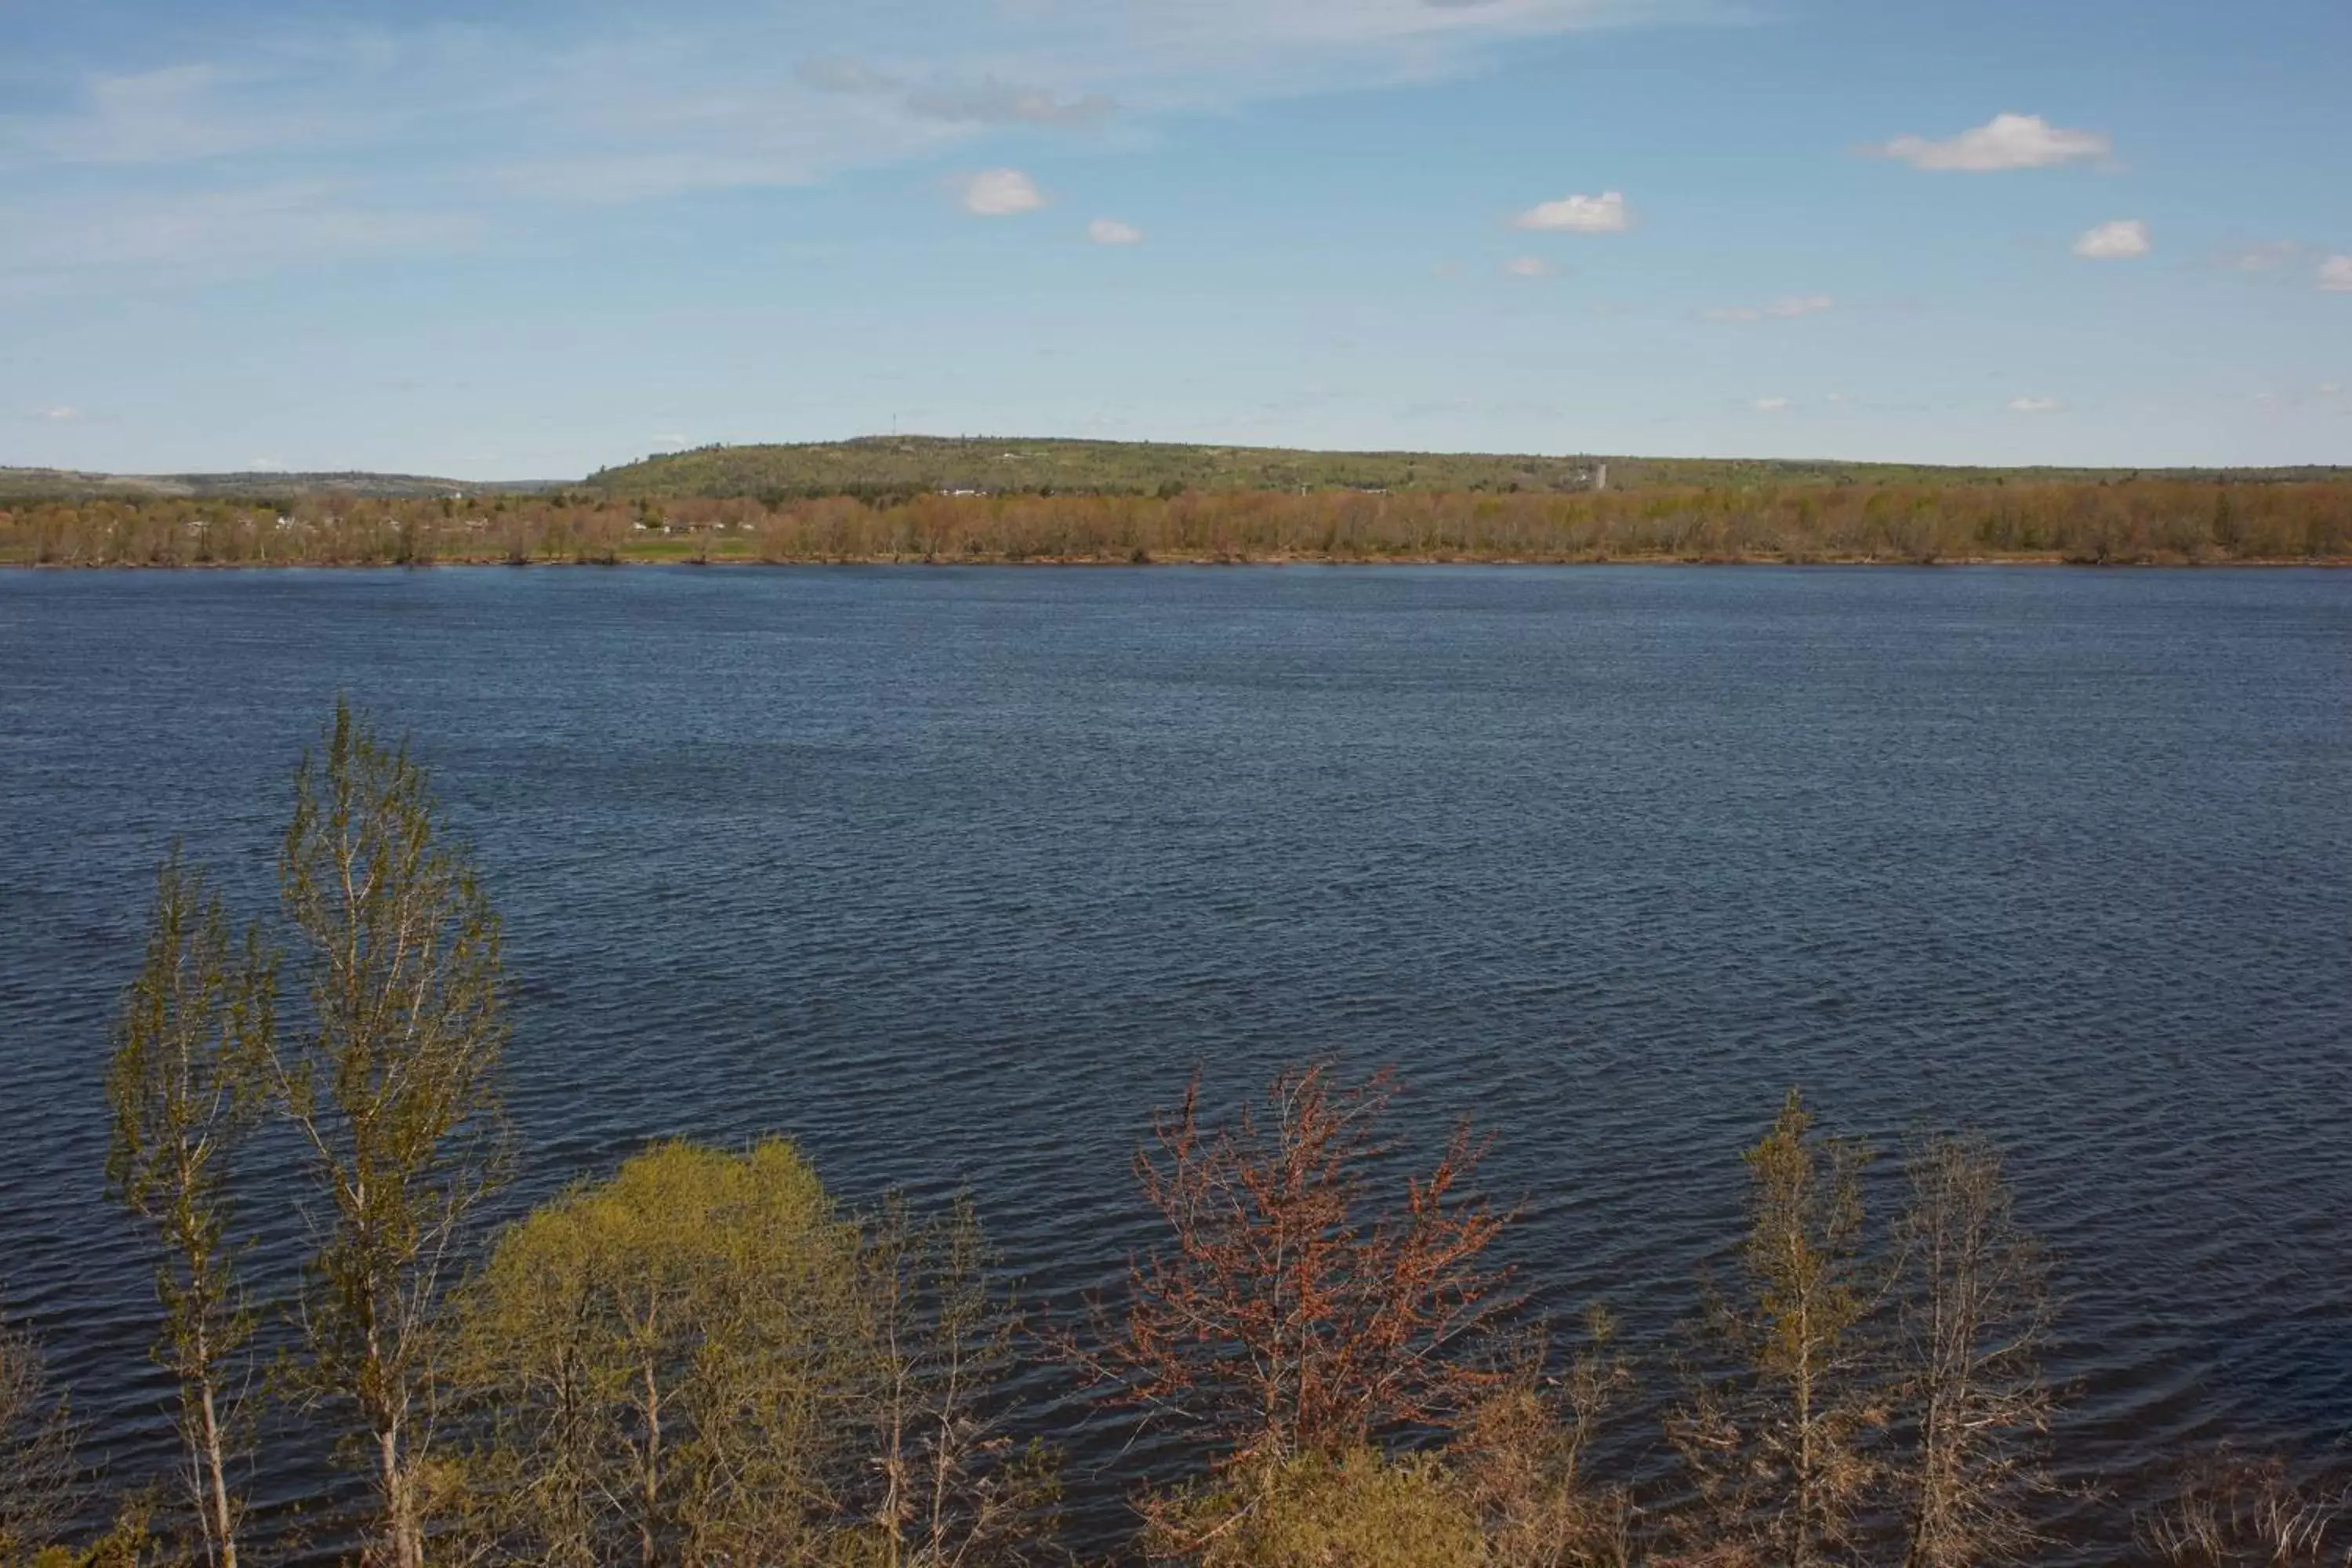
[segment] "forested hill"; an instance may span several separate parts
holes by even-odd
[[[933,493],[1174,496],[1181,493],[1335,491],[1580,493],[1598,489],[1604,466],[1609,491],[1719,490],[1791,486],[1969,486],[2001,480],[2102,483],[2138,478],[2252,482],[2339,479],[2347,470],[2317,467],[2259,469],[1993,468],[1833,461],[1340,451],[1187,444],[996,437],[869,437],[832,443],[715,446],[647,458],[575,480],[497,481],[363,471],[121,474],[0,465],[0,503],[333,499],[421,500],[559,491],[605,499],[759,499],[772,503],[843,495],[885,503]]]
[[[715,446],[647,458],[592,475],[587,487],[610,495],[798,499],[845,494],[884,499],[929,492],[1132,494],[1254,490],[1584,491],[1592,489],[1603,462],[1611,490],[1818,483],[1972,483],[2010,477],[2057,479],[2122,479],[2129,470],[1934,468],[1885,463],[1393,452],[1335,452],[1285,448],[1043,438],[908,437],[866,437],[835,443]],[[2252,480],[2326,478],[2334,469],[2232,470],[2231,477]],[[2216,470],[2168,470],[2167,478],[2220,477]]]

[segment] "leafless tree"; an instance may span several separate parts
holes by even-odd
[[[2029,1514],[2031,1500],[2055,1488],[2042,1458],[2055,1400],[2038,1363],[2052,1315],[2045,1265],[2038,1242],[2016,1223],[1999,1151],[1980,1135],[1956,1135],[1916,1140],[1906,1161],[1912,1195],[1896,1228],[1903,1276],[1901,1338],[1904,1373],[1897,1395],[1916,1428],[1916,1447],[1906,1466],[1907,1563],[1914,1568],[1952,1568],[2022,1561],[2042,1540]]]
[[[2141,1542],[2159,1562],[2179,1568],[2320,1568],[2352,1562],[2343,1525],[2352,1511],[2352,1498],[2342,1486],[2299,1481],[2287,1464],[2276,1457],[2249,1457],[2224,1449],[2200,1459],[2189,1469],[2176,1496],[2142,1521]]]
[[[55,1542],[70,1521],[78,1501],[75,1452],[78,1432],[65,1400],[49,1387],[37,1342],[29,1332],[0,1324],[0,1563],[16,1563]]]

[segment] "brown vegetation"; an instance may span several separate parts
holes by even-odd
[[[1328,1064],[1284,1072],[1255,1107],[1212,1131],[1202,1127],[1197,1080],[1176,1110],[1155,1118],[1152,1146],[1137,1156],[1139,1187],[1169,1227],[1170,1245],[1132,1265],[1125,1315],[1073,1352],[1112,1397],[1181,1423],[1231,1466],[1285,1463],[1303,1454],[1341,1455],[1406,1424],[1450,1426],[1500,1379],[1473,1357],[1508,1304],[1481,1258],[1506,1217],[1465,1191],[1482,1152],[1464,1127],[1426,1176],[1407,1178],[1391,1202],[1375,1196],[1376,1168],[1395,1151],[1379,1127],[1398,1087],[1386,1071],[1358,1084],[1337,1083]]]
[[[2352,558],[2352,481],[2251,482],[2150,479],[1696,488],[1599,493],[1234,492],[1157,496],[916,495],[874,502],[845,497],[777,501],[682,497],[625,500],[583,491],[458,501],[311,496],[283,503],[176,499],[62,501],[0,506],[0,562],[54,565],[374,564],[679,562],[1020,562],[1465,561],[1580,563],[1612,561],[1934,563],[1987,559],[2126,563],[2331,561]]]

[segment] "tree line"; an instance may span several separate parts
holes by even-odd
[[[1634,1357],[1603,1310],[1563,1331],[1495,1252],[1517,1215],[1478,1186],[1488,1142],[1466,1123],[1420,1160],[1391,1131],[1399,1079],[1310,1061],[1222,1112],[1194,1085],[1149,1125],[1133,1172],[1160,1234],[1116,1288],[1033,1325],[988,1247],[974,1203],[844,1205],[790,1142],[658,1143],[499,1227],[486,1217],[522,1154],[503,1110],[509,1026],[498,915],[415,758],[341,705],[295,774],[275,920],[244,921],[177,851],[159,868],[142,966],[120,1001],[105,1086],[113,1128],[103,1177],[154,1264],[155,1353],[172,1385],[179,1459],[158,1479],[89,1474],[81,1429],[27,1333],[0,1327],[0,1563],[66,1568],[332,1559],[405,1568],[430,1563],[937,1568],[1076,1563],[1054,1434],[1132,1454],[1132,1536],[1096,1555],[1205,1568],[1961,1566],[2029,1561],[2053,1551],[2054,1425],[2065,1395],[2040,1364],[2054,1310],[2044,1249],[2018,1220],[1998,1148],[1970,1133],[1919,1134],[1900,1152],[1903,1200],[1886,1215],[1865,1205],[1866,1144],[1825,1133],[1794,1091],[1746,1152],[1746,1229],[1728,1268],[1674,1343]],[[2223,1452],[2190,1463],[2171,1500],[2108,1543],[2111,1557],[2177,1564],[2346,1563],[2342,1495],[2284,1464]],[[354,1478],[353,1501],[294,1523],[254,1510],[257,1479],[323,1456]],[[257,1283],[248,1237],[267,1205],[299,1212],[308,1254],[290,1290]],[[1664,1424],[1644,1446],[1622,1419],[1638,1368],[1673,1386]]]
[[[281,503],[172,499],[63,501],[0,506],[0,563],[54,565],[612,563],[628,560],[771,562],[1020,562],[1465,561],[1583,563],[1612,561],[1927,563],[2009,559],[2111,563],[2339,561],[2352,556],[2352,480],[2236,483],[2156,479],[2116,481],[1818,485],[1666,489],[1616,493],[1194,492],[1129,496],[904,494],[804,500],[641,496],[630,500],[575,490],[541,496],[397,500],[317,495]]]

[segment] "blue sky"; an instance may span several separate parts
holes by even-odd
[[[1383,447],[2149,465],[2352,461],[2352,14],[2345,0],[675,0],[669,5],[242,0],[0,0],[0,462],[135,470],[366,468],[498,478],[566,477],[672,446],[911,430]]]

